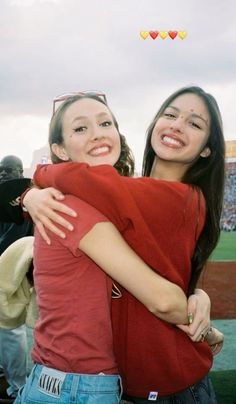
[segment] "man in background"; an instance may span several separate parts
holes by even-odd
[[[0,328],[0,404],[3,399],[10,399],[5,402],[13,402],[18,390],[25,382],[27,374],[27,368],[28,348],[26,328],[24,324],[14,329]],[[26,220],[21,224],[0,222],[0,255],[14,242],[20,238],[27,236],[31,236],[33,233],[33,227],[31,222]],[[23,165],[21,159],[16,156],[8,155],[3,158],[0,162],[0,184],[6,181],[10,181],[19,178],[23,178]]]

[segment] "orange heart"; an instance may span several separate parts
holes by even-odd
[[[140,36],[144,39],[146,39],[149,34],[149,32],[147,31],[140,31]]]
[[[152,38],[152,39],[156,39],[159,33],[158,31],[150,31],[149,34]]]
[[[168,33],[167,31],[160,31],[159,34],[162,39],[165,39],[167,37]]]
[[[178,35],[181,39],[184,39],[186,37],[187,33],[186,31],[180,31],[179,30]]]
[[[177,36],[178,32],[176,31],[169,31],[168,34],[169,36],[172,40]]]

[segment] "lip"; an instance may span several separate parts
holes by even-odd
[[[88,154],[93,157],[102,157],[107,155],[110,154],[111,150],[111,146],[105,143],[103,143],[95,146],[89,150]]]
[[[182,139],[181,139],[175,135],[167,133],[165,133],[161,135],[161,143],[166,146],[177,149],[181,148],[185,146],[185,144]],[[166,138],[168,139],[165,139]]]

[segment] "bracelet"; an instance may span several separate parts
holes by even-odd
[[[205,333],[205,338],[209,336],[213,331],[213,327],[211,325],[210,327],[206,334]]]
[[[210,335],[213,331],[213,327],[211,325],[208,330],[204,335],[203,331],[201,334],[201,342],[205,341]]]

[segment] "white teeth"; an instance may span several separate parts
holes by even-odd
[[[90,154],[95,156],[103,153],[109,152],[109,147],[107,146],[102,146],[104,147],[99,147],[92,150],[91,150]]]
[[[181,145],[181,143],[177,140],[167,136],[164,136],[163,139],[164,141],[169,143],[177,145]]]

